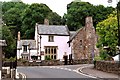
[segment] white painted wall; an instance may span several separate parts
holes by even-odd
[[[41,35],[42,39],[41,37],[41,51],[44,51],[45,53],[44,46],[58,46],[57,54],[58,52],[57,56],[57,59],[63,59],[63,56],[66,51],[67,55],[71,54],[71,48],[70,48],[68,43],[67,43],[69,40],[69,36],[54,36],[54,42],[48,42],[48,35]],[[42,57],[42,60],[44,60],[44,54]],[[39,52],[40,52],[40,48],[39,47]],[[39,37],[39,41],[40,43],[40,39]],[[40,44],[39,45],[40,47]],[[40,53],[39,53],[39,54],[40,54]]]
[[[21,54],[23,53],[23,50],[17,50],[17,59],[18,59],[22,58]],[[30,50],[30,56],[37,56],[37,50]],[[29,50],[26,52],[29,53]]]
[[[113,57],[114,61],[119,61],[119,55],[117,55]]]
[[[23,53],[23,45],[21,50],[17,50],[17,59],[18,59],[22,58],[21,54]],[[32,55],[37,56],[37,50],[30,50],[30,56],[34,56]],[[29,53],[28,46],[27,48],[27,53]],[[19,40],[18,43],[19,45]]]

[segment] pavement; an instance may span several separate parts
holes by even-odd
[[[120,80],[120,76],[117,75],[119,74],[115,74],[101,71],[94,69],[94,65],[91,66],[83,67],[79,69],[79,73],[80,72],[84,74],[92,76],[98,78],[114,78],[118,79],[119,77],[119,80]]]

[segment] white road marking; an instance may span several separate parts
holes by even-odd
[[[27,78],[25,74],[19,72],[19,74],[23,75],[22,76],[22,80],[26,80],[26,78]]]
[[[84,74],[82,71],[83,68],[90,67],[91,65],[88,66],[88,64],[85,64],[81,65],[75,65],[77,66],[81,66],[75,70],[73,70],[65,67],[74,66],[72,65],[60,66],[39,66],[39,68],[48,68],[55,69],[53,68],[57,69],[61,69],[64,70],[71,71],[75,72],[81,75],[82,75],[93,78],[98,78],[89,74]],[[22,73],[24,79],[25,77],[26,78],[25,74]],[[36,67],[38,67],[37,65]],[[27,79],[25,79],[25,80],[26,80]]]

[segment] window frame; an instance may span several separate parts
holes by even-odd
[[[53,35],[49,35],[48,38],[48,42],[54,42],[54,36]]]
[[[27,45],[23,45],[23,52],[27,52],[27,48],[28,46]]]
[[[58,47],[56,46],[44,46],[45,52],[45,56],[50,56],[50,59],[55,60],[57,59],[57,52]],[[50,54],[49,52],[50,49]],[[55,53],[54,51],[55,49]],[[55,55],[56,57],[54,57]],[[52,58],[52,56],[53,56],[53,57]]]

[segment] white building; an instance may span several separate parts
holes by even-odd
[[[67,55],[71,54],[71,50],[70,49],[72,48],[70,48],[68,43],[67,42],[69,41],[69,37],[70,37],[69,31],[67,27],[67,26],[50,25],[42,25],[36,24],[35,31],[35,36],[36,44],[39,44],[36,46],[38,49],[38,56],[40,56],[42,57],[39,57],[39,59],[41,58],[41,60],[44,60],[45,58],[56,59],[63,59],[64,52],[65,53],[67,53]]]
[[[67,55],[71,54],[71,48],[70,48],[68,43],[67,42],[69,41],[70,35],[69,31],[67,27],[67,26],[52,25],[48,25],[48,23],[43,25],[39,24],[36,24],[35,29],[35,40],[20,40],[20,32],[18,32],[17,51],[17,59],[21,59],[19,58],[30,60],[36,59],[40,60],[44,60],[49,58],[50,59],[63,59],[64,52],[65,53],[67,53]]]

